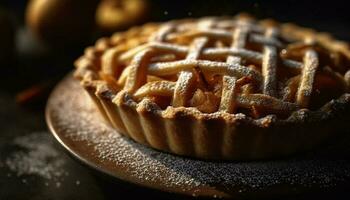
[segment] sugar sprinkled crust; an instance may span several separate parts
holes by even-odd
[[[302,132],[315,131],[317,128],[315,123],[341,121],[336,118],[343,114],[348,117],[349,103],[349,85],[348,81],[350,53],[345,43],[334,40],[330,36],[288,24],[278,24],[270,20],[258,21],[246,16],[240,16],[233,18],[208,18],[173,21],[162,24],[149,24],[139,28],[134,28],[124,33],[117,33],[109,39],[100,39],[93,48],[88,48],[84,56],[76,62],[77,69],[75,75],[79,78],[106,118],[115,128],[139,142],[160,149],[184,155],[193,155],[197,157],[212,158],[245,159],[271,157],[261,148],[250,150],[252,155],[226,155],[210,151],[211,145],[203,145],[199,148],[178,146],[183,138],[173,138],[173,134],[178,134],[181,118],[188,118],[189,129],[197,129],[190,133],[192,140],[203,139],[210,132],[218,134],[233,134],[240,131],[239,127],[257,134],[261,132],[268,132],[270,136],[259,142],[263,143],[278,136],[277,132],[293,126],[298,126],[289,131],[296,131],[299,127]],[[162,133],[154,133],[156,126],[163,126],[169,143],[159,146],[153,137]],[[286,149],[272,154],[287,154],[306,148],[299,145],[287,145]],[[316,144],[330,134],[330,130],[324,129],[315,143]],[[334,92],[328,95],[324,93],[329,85],[335,88]],[[223,124],[224,128],[210,130],[211,123],[219,126]],[[160,120],[161,124],[155,123],[154,120]],[[318,92],[323,97],[316,97]]]

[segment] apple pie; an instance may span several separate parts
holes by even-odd
[[[328,33],[320,33],[291,24],[283,24],[270,20],[257,20],[247,15],[240,15],[235,17],[212,17],[178,20],[162,23],[152,23],[132,28],[125,32],[116,33],[109,38],[99,39],[94,47],[88,47],[84,55],[77,60],[75,75],[89,95],[106,121],[121,134],[131,138],[138,143],[144,144],[156,149],[180,155],[206,159],[233,160],[249,160],[279,157],[310,149],[320,144],[337,133],[339,129],[348,127],[350,117],[350,51],[346,43],[333,39]]]

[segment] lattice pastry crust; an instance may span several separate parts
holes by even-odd
[[[347,44],[333,39],[327,34],[317,32],[290,24],[280,24],[271,20],[258,21],[247,15],[240,15],[235,17],[213,17],[172,21],[161,24],[149,24],[131,29],[123,33],[116,33],[110,38],[102,38],[92,47],[87,48],[84,56],[77,60],[75,74],[96,104],[106,120],[121,133],[140,143],[146,144],[157,149],[183,155],[213,159],[257,159],[285,155],[314,147],[335,131],[331,124],[341,128],[349,118],[350,52]]]

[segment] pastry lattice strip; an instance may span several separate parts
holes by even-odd
[[[223,77],[222,84],[222,92],[220,105],[219,110],[224,112],[233,113],[236,107],[236,103],[235,101],[237,89],[236,86],[237,86],[236,81],[237,80],[235,77],[231,76],[224,75]],[[234,48],[242,48],[245,46],[248,33],[248,29],[246,27],[242,27],[244,28],[238,29],[232,34],[232,42],[231,47]],[[229,55],[225,61],[229,64],[240,64],[242,59],[241,57],[240,57]]]

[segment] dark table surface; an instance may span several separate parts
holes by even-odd
[[[18,21],[17,42],[17,52],[15,60],[8,65],[2,67],[3,73],[0,74],[0,199],[108,199],[116,197],[120,198],[126,195],[137,196],[160,197],[173,199],[173,196],[119,182],[111,182],[97,174],[68,156],[50,134],[45,123],[44,114],[46,99],[51,88],[67,73],[73,69],[72,63],[76,57],[82,53],[83,49],[79,48],[63,52],[48,50],[32,37],[25,27],[21,25],[25,1],[8,1],[3,2],[4,7],[12,10]],[[307,2],[302,3],[295,1],[285,1],[278,3],[254,1],[247,2],[233,1],[194,1],[189,2],[184,0],[173,2],[159,0],[154,2],[154,11],[150,19],[155,21],[186,17],[194,17],[208,15],[234,14],[241,10],[248,11],[260,17],[271,17],[284,21],[292,21],[296,23],[329,32],[344,40],[350,41],[350,29],[346,4],[337,1],[335,5]],[[18,92],[34,85],[44,86],[44,91],[40,98],[21,106],[15,102],[15,97]],[[341,198],[345,194],[350,197],[346,190],[341,193],[337,193],[336,197]],[[308,199],[310,195],[291,197],[293,199],[301,198]],[[329,194],[325,197],[334,197],[334,194]]]

